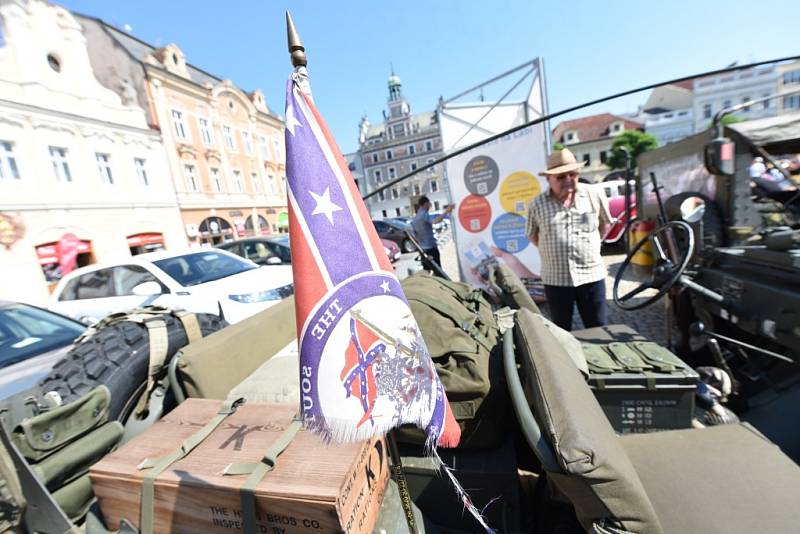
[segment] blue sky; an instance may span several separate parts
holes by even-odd
[[[390,63],[403,81],[403,90],[414,111],[433,110],[440,95],[447,98],[539,55],[545,58],[550,110],[554,111],[634,87],[722,67],[734,61],[748,62],[800,54],[800,42],[791,26],[800,20],[800,2],[795,0],[750,2],[705,0],[637,1],[450,1],[323,1],[229,0],[225,2],[174,0],[69,0],[58,2],[70,9],[100,18],[121,28],[127,24],[134,35],[157,46],[173,42],[182,48],[189,62],[223,78],[229,78],[246,91],[261,87],[272,110],[283,116],[285,79],[291,69],[286,48],[284,10],[289,9],[306,47],[315,100],[344,152],[357,149],[357,124],[364,113],[373,122],[380,121],[386,98]],[[643,93],[571,115],[632,111],[648,97]]]

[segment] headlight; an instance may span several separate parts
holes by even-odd
[[[240,303],[251,303],[275,300],[280,300],[293,294],[293,284],[289,284],[285,286],[273,289],[267,290],[244,294],[230,295],[227,298]]]

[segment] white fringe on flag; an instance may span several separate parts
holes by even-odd
[[[434,460],[438,468],[445,473],[462,503],[464,507],[476,520],[484,529],[487,534],[496,534],[496,531],[489,526],[481,511],[476,508],[469,495],[452,473],[452,469],[441,459],[435,446],[430,447],[426,447],[426,451]]]

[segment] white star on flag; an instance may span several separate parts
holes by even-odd
[[[388,281],[385,281],[379,286],[383,289],[384,293],[388,293],[390,290]]]
[[[290,132],[293,137],[295,134],[295,127],[302,127],[302,125],[295,116],[294,111],[294,106],[288,105],[286,111],[286,127]]]
[[[330,223],[333,224],[333,220],[332,213],[338,211],[342,211],[341,207],[333,203],[330,198],[330,192],[329,187],[327,187],[322,195],[318,195],[312,191],[309,192],[317,203],[311,215],[324,214]]]

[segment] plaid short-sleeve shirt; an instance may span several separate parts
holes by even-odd
[[[605,225],[611,222],[605,195],[583,184],[578,184],[573,204],[569,209],[552,196],[549,190],[537,196],[529,205],[527,221],[527,236],[538,234],[542,268],[541,272],[542,282],[546,285],[575,287],[603,279],[607,273],[601,254],[601,240],[598,228],[601,220]]]

